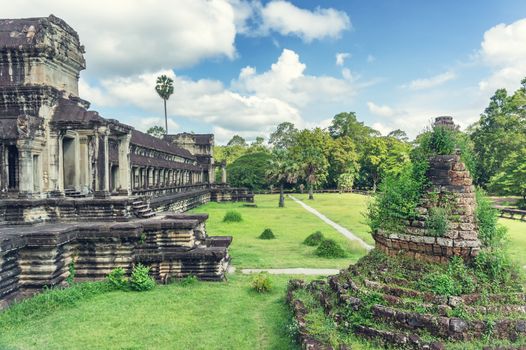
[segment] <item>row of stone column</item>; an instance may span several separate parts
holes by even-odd
[[[133,167],[132,172],[132,181],[134,190],[153,188],[166,187],[182,186],[203,183],[203,172],[201,171],[181,170],[150,167]]]

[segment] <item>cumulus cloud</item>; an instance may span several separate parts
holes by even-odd
[[[173,119],[180,116],[212,125],[213,129],[225,136],[235,133],[250,137],[270,132],[279,122],[290,121],[303,128],[308,123],[305,118],[314,106],[331,105],[335,102],[348,101],[354,94],[356,89],[349,81],[327,76],[313,76],[305,73],[306,65],[300,61],[298,54],[292,50],[284,49],[275,63],[266,71],[259,73],[252,66],[241,69],[238,77],[227,87],[221,81],[206,79],[196,80],[177,75],[171,70],[163,70],[152,73],[145,73],[124,77],[117,77],[102,80],[99,86],[93,86],[84,81],[80,86],[80,95],[92,98],[95,107],[113,106],[138,107],[150,115],[162,112],[162,104],[153,87],[157,76],[164,74],[174,79],[174,93],[168,101],[168,112]]]
[[[261,29],[263,32],[268,31],[274,31],[284,35],[294,35],[299,37],[305,41],[310,42],[316,39],[331,38],[336,38],[340,36],[342,32],[351,28],[351,23],[349,17],[345,12],[336,10],[332,8],[317,8],[313,11],[300,8],[287,1],[277,0],[268,3],[264,6],[260,7],[262,23]]]
[[[483,91],[492,92],[499,88],[506,88],[512,91],[518,87],[520,82],[526,75],[526,18],[512,23],[508,25],[504,24],[500,24],[491,28],[484,33],[484,37],[479,54],[483,62],[490,66],[493,71],[491,75],[479,82],[479,88]]]
[[[412,81],[407,85],[410,89],[415,90],[419,90],[433,88],[441,85],[447,82],[456,78],[456,74],[452,71],[448,71],[429,78],[417,79]]]
[[[387,105],[381,106],[369,101],[368,103],[367,101],[367,106],[369,110],[372,114],[384,117],[388,117],[392,116],[396,114],[395,110]]]
[[[335,55],[336,59],[336,65],[341,66],[343,66],[345,62],[345,59],[352,57],[350,53],[338,53]]]
[[[86,56],[90,74],[101,72],[107,74],[124,75],[169,68],[177,68],[191,66],[206,58],[224,57],[228,59],[234,58],[236,54],[234,43],[236,34],[236,23],[238,28],[247,14],[242,6],[235,10],[228,0],[181,0],[171,3],[161,0],[150,0],[146,2],[130,2],[126,0],[107,1],[103,0],[78,1],[60,0],[37,1],[33,0],[19,0],[2,3],[2,17],[33,17],[46,16],[53,13],[61,17],[79,33],[82,44],[86,46]]]

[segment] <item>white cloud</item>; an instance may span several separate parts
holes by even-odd
[[[331,8],[317,8],[313,11],[299,8],[289,2],[280,0],[276,0],[268,3],[263,7],[261,7],[262,31],[275,31],[283,35],[295,35],[307,42],[317,39],[330,38],[336,38],[340,36],[343,31],[351,28],[351,23],[349,17],[345,12],[336,10]]]
[[[157,76],[164,74],[174,79],[174,93],[168,101],[168,112],[171,118],[184,117],[211,125],[226,137],[236,132],[249,138],[270,132],[279,122],[290,121],[301,127],[309,123],[305,118],[315,107],[331,105],[335,102],[347,101],[355,94],[355,88],[349,81],[326,76],[313,76],[305,74],[306,66],[294,51],[284,49],[278,59],[268,70],[258,74],[254,67],[246,67],[241,70],[239,76],[228,88],[219,81],[206,79],[196,80],[176,75],[170,70],[139,74],[127,77],[119,77],[101,80],[100,87],[94,87],[84,82],[80,86],[80,96],[88,95],[93,99],[94,107],[103,106],[139,107],[150,115],[162,115],[162,104],[153,87]]]
[[[46,16],[53,13],[61,17],[78,32],[82,43],[86,48],[86,57],[90,74],[101,72],[105,74],[123,75],[176,67],[186,67],[208,58],[224,57],[232,60],[236,54],[234,43],[236,34],[236,28],[246,14],[241,6],[235,9],[228,0],[181,0],[171,3],[161,0],[150,0],[146,2],[132,2],[125,0],[108,1],[104,0],[77,1],[65,0],[19,0],[2,3],[2,16],[6,18]]]
[[[342,75],[344,79],[348,80],[352,80],[353,78],[352,74],[350,70],[350,69],[347,68],[343,68],[342,71]]]
[[[517,21],[508,25],[504,24],[500,24],[493,27],[484,33],[484,38],[479,55],[483,62],[490,66],[493,71],[491,75],[479,82],[479,86],[480,90],[492,93],[499,88],[507,88],[510,92],[519,87],[520,82],[526,75],[526,18]]]
[[[412,81],[407,85],[410,89],[415,90],[419,90],[433,88],[441,85],[447,82],[456,78],[456,74],[452,71],[448,71],[429,78],[417,79]]]
[[[336,59],[336,65],[341,66],[343,66],[346,59],[351,57],[351,54],[349,53],[338,53],[335,55]]]
[[[368,103],[367,101],[367,106],[369,110],[372,114],[384,117],[390,117],[396,114],[395,110],[387,105],[381,106],[369,101]]]

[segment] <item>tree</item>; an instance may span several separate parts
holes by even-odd
[[[526,104],[526,79],[523,78],[521,87],[510,97],[505,89],[498,89],[491,98],[489,105],[481,115],[479,121],[469,128],[471,138],[474,144],[475,158],[476,167],[475,170],[475,181],[478,185],[485,186],[491,178],[501,171],[502,166],[507,157],[526,143],[526,110],[524,107]]]
[[[166,133],[166,132],[164,128],[160,126],[152,126],[145,132],[148,134],[157,138],[161,138],[161,140]]]
[[[400,129],[397,129],[392,131],[386,136],[395,138],[400,141],[406,142],[409,140],[407,136],[406,132]]]
[[[272,153],[269,167],[266,173],[268,181],[279,186],[280,190],[279,203],[279,207],[284,207],[284,185],[288,183],[292,184],[297,182],[300,175],[300,168],[298,164],[294,162],[287,150],[279,148],[275,148]]]
[[[356,176],[359,168],[358,160],[359,156],[354,143],[349,136],[344,136],[336,139],[331,140],[329,153],[328,157],[329,165],[327,182],[327,186],[333,188],[338,186],[340,175],[344,174]]]
[[[246,147],[247,145],[247,144],[244,138],[238,135],[234,135],[231,139],[227,144],[227,146],[239,146]]]
[[[327,177],[329,164],[328,157],[330,150],[331,139],[329,134],[325,131],[319,128],[311,130],[306,129],[299,132],[295,138],[295,142],[291,148],[291,156],[294,162],[299,168],[301,176],[307,184],[309,188],[309,199],[314,199],[313,192],[313,187],[324,183]]]
[[[523,147],[516,151],[511,153],[503,163],[499,172],[491,178],[488,186],[491,191],[501,195],[520,195],[526,204],[526,146],[523,145]]]
[[[356,114],[353,112],[344,112],[336,115],[334,117],[331,124],[328,129],[330,134],[333,138],[337,138],[345,136],[349,137],[358,145],[362,144],[366,139],[374,136],[378,136],[382,135],[377,131],[367,126],[362,122],[358,122]]]
[[[264,144],[264,137],[260,136],[257,136],[255,140],[252,144],[252,145],[259,146]]]
[[[382,178],[388,175],[397,174],[401,172],[403,168],[410,160],[409,156],[411,147],[408,143],[402,142],[392,137],[376,137],[367,139],[363,147],[363,153],[360,159],[360,181],[362,186],[372,187],[373,191],[375,191]]]
[[[174,91],[173,80],[165,75],[162,75],[157,78],[155,89],[158,94],[163,100],[164,104],[165,124],[165,130],[168,134],[167,113],[167,109],[166,105],[167,101]]]
[[[251,153],[243,155],[232,162],[227,169],[229,176],[229,183],[234,187],[245,187],[251,190],[261,190],[269,186],[266,180],[266,174],[269,169],[271,157],[268,153],[262,152],[258,152],[256,153]]]
[[[275,148],[283,148],[283,149],[291,147],[293,144],[298,131],[295,127],[293,123],[287,122],[281,122],[277,127],[275,131],[271,133],[269,139],[268,143]]]
[[[338,180],[338,189],[341,191],[348,191],[352,189],[354,182],[354,181],[356,174],[354,173],[343,173],[339,175]]]

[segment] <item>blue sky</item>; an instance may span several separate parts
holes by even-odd
[[[452,115],[464,127],[476,120],[497,87],[515,90],[526,73],[526,1],[407,1],[397,0],[297,1],[191,0],[135,2],[122,0],[109,3],[103,1],[22,0],[3,4],[3,17],[45,16],[52,13],[64,19],[77,30],[86,49],[87,69],[81,74],[80,95],[104,116],[119,119],[143,130],[152,125],[162,124],[162,103],[153,90],[155,77],[164,73],[175,78],[175,94],[169,101],[170,131],[214,132],[219,143],[226,142],[235,133],[250,139],[267,135],[281,121],[292,121],[299,127],[327,126],[334,114],[343,111],[356,111],[360,119],[384,133],[400,127],[413,137],[437,115]]]

